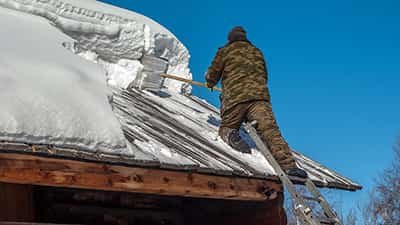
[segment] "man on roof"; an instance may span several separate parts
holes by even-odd
[[[223,47],[218,49],[217,53],[210,66],[206,74],[207,87],[212,88],[222,79],[221,110],[221,116],[222,120],[219,130],[219,134],[222,139],[234,149],[246,153],[251,153],[250,148],[244,140],[239,136],[239,129],[242,122],[251,121],[257,121],[256,130],[282,168],[288,175],[305,178],[307,175],[305,171],[297,167],[291,151],[280,131],[272,111],[270,96],[267,86],[267,71],[266,64],[262,52],[247,39],[246,31],[242,27],[238,26],[232,29],[228,36],[228,43]]]

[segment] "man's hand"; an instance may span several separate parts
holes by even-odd
[[[213,92],[213,85],[209,84],[211,83],[205,82],[205,85],[210,92]]]

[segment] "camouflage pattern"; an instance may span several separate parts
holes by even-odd
[[[243,153],[251,153],[251,149],[250,147],[241,137],[238,129],[234,129],[224,126],[225,127],[220,127],[219,134],[223,141],[229,145],[234,149]]]
[[[270,101],[270,96],[267,87],[267,70],[265,61],[262,52],[245,39],[236,41],[230,42],[224,47],[219,49],[211,65],[208,70],[206,77],[208,87],[214,87],[222,78],[221,113],[222,122],[220,126],[219,135],[229,144],[228,136],[232,133],[232,130],[238,130],[242,122],[255,120],[259,123],[256,128],[261,137],[269,148],[271,152],[283,169],[296,168],[296,165],[289,147],[287,143],[281,134],[273,113]],[[243,144],[237,142],[236,145],[239,146]]]
[[[239,129],[242,122],[251,121],[257,121],[258,123],[256,129],[261,137],[268,147],[275,158],[283,169],[295,168],[296,165],[289,147],[287,143],[282,136],[274,116],[270,102],[266,101],[250,101],[248,102],[240,103],[231,108],[223,114],[221,115],[222,119],[219,132],[221,138],[228,130],[235,129]]]
[[[208,70],[206,77],[208,87],[212,87],[216,85],[220,79],[222,79],[221,110],[224,111],[229,109],[239,103],[255,100],[269,100],[270,98],[266,85],[267,81],[267,74],[266,66],[262,52],[248,41],[237,41],[227,45],[224,47],[219,49],[211,65]]]

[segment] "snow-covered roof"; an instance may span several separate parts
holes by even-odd
[[[164,92],[153,92],[133,90],[114,90],[113,106],[117,116],[120,120],[131,149],[136,153],[135,161],[139,164],[150,164],[157,165],[163,168],[177,169],[225,175],[230,175],[263,178],[274,176],[274,170],[258,150],[253,148],[251,154],[244,154],[232,149],[218,137],[218,127],[220,120],[218,110],[207,102],[192,95],[186,95]],[[293,152],[299,166],[306,169],[311,179],[321,186],[354,190],[360,188],[359,185],[303,155],[297,152]]]
[[[126,164],[223,175],[261,178],[274,176],[274,171],[258,151],[253,149],[252,154],[244,154],[234,151],[217,137],[218,124],[220,120],[217,109],[206,102],[190,94],[190,88],[181,82],[166,80],[162,91],[157,92],[143,91],[129,88],[132,82],[150,72],[145,59],[152,58],[166,61],[168,65],[167,71],[190,79],[191,75],[188,66],[189,55],[187,49],[169,32],[162,26],[143,16],[93,1],[25,0],[0,0],[0,26],[4,35],[0,36],[0,132],[0,141],[10,143],[24,143],[56,146],[59,151],[53,152],[41,152],[39,148],[37,153]],[[359,189],[359,185],[346,178],[295,152],[298,164],[307,170],[314,181],[320,185],[352,190]]]

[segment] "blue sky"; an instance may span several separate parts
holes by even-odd
[[[148,1],[104,0],[109,3],[141,13],[155,20],[173,32],[191,52],[191,70],[195,80],[204,81],[203,75],[218,48],[225,44],[227,33],[233,25],[241,25],[247,28],[249,39],[263,51],[268,62],[269,74],[269,84],[272,97],[273,108],[282,131],[291,147],[362,184],[366,188],[360,192],[339,194],[344,203],[344,210],[354,206],[357,202],[365,200],[368,190],[372,187],[373,181],[392,160],[392,147],[400,131],[400,1],[392,0],[373,1],[369,0],[305,1],[290,0],[284,1],[254,0],[240,1],[230,0],[208,1],[160,0]],[[218,106],[218,95],[201,88],[194,88],[193,93]]]

